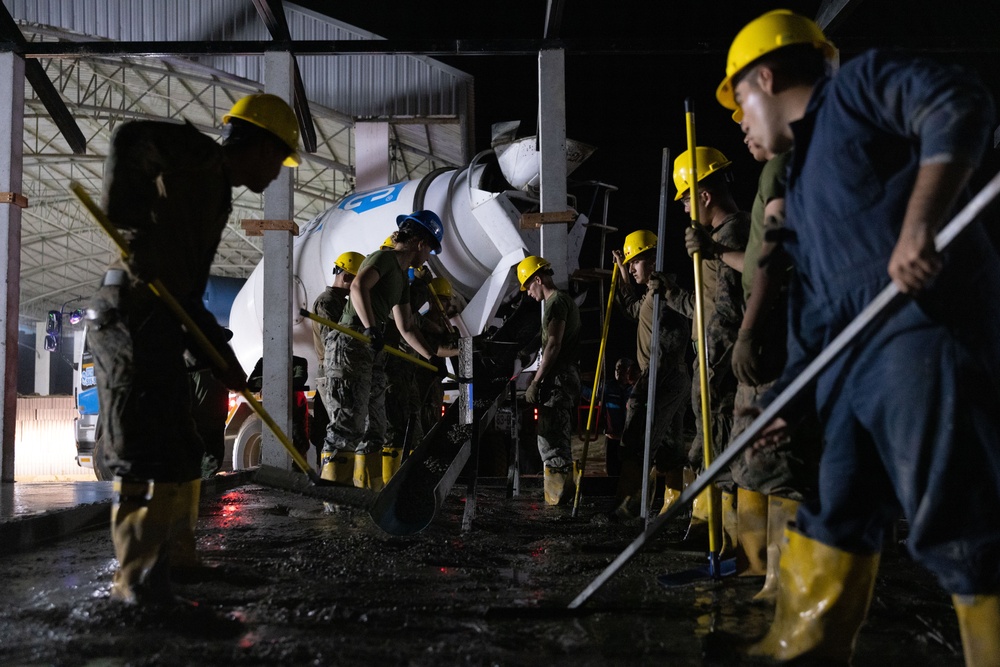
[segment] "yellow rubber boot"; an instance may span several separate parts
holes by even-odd
[[[954,595],[952,598],[958,619],[966,667],[997,667],[1000,663],[1000,595]]]
[[[180,568],[197,567],[201,565],[201,560],[197,552],[194,533],[197,523],[199,507],[201,480],[197,479],[190,482],[178,484],[171,520],[169,544],[169,563],[172,568]]]
[[[383,476],[383,458],[382,449],[364,455],[366,472],[365,477],[366,484],[364,488],[368,488],[378,493],[384,487]]]
[[[773,604],[776,598],[778,587],[780,557],[785,549],[785,530],[795,518],[799,505],[798,501],[772,495],[768,496],[767,525],[767,565],[764,584],[761,590],[754,597],[751,601],[766,604]]]
[[[667,470],[664,475],[664,500],[659,512],[661,515],[668,511],[676,502],[682,493],[683,483],[683,472],[681,468],[671,470]]]
[[[363,453],[354,453],[353,485],[357,488],[368,488],[368,471],[366,459],[366,455]]]
[[[765,576],[767,571],[768,499],[766,495],[738,487],[737,491],[738,531],[738,544],[736,569],[738,576]]]
[[[339,450],[332,451],[323,451],[321,457],[321,478],[325,480],[332,481],[340,484],[351,485],[354,468],[354,463],[351,456]]]
[[[114,493],[111,516],[111,531],[118,567],[114,574],[110,598],[130,604],[140,603],[148,598],[165,599],[169,598],[169,583],[161,557],[169,539],[177,485],[149,482],[126,482],[116,476],[113,486]]]
[[[388,484],[391,479],[396,473],[400,466],[402,449],[387,444],[382,451],[382,478],[384,484]]]
[[[766,657],[781,662],[803,658],[849,664],[860,628],[865,619],[872,596],[881,554],[858,555],[829,546],[789,529],[786,533],[787,547],[781,558],[775,614],[767,636],[747,649],[748,655]]]
[[[574,487],[569,470],[557,469],[546,467],[544,469],[544,481],[543,485],[544,493],[544,498],[547,505],[553,506],[561,504],[574,495]]]
[[[676,502],[680,497],[681,491],[667,487],[665,486],[663,503],[658,514],[661,515],[667,512]]]
[[[689,543],[700,542],[707,544],[708,539],[707,537],[709,525],[709,500],[710,494],[717,492],[713,486],[709,486],[695,497],[692,503],[692,512],[688,528],[681,544]]]

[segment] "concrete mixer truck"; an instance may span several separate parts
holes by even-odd
[[[308,222],[293,241],[293,300],[289,315],[292,321],[293,354],[309,361],[309,387],[314,387],[318,365],[310,321],[299,314],[300,309],[310,310],[317,296],[331,283],[333,262],[342,252],[372,253],[396,228],[396,216],[424,208],[438,213],[446,229],[441,251],[428,262],[434,275],[446,277],[455,292],[467,302],[457,323],[465,335],[479,335],[491,324],[501,303],[519,293],[511,270],[523,257],[540,253],[540,230],[521,228],[522,215],[539,210],[537,192],[539,163],[534,137],[494,142],[494,149],[481,153],[464,169],[439,169],[418,180],[407,181],[349,195],[330,209]],[[234,334],[231,344],[243,368],[249,372],[262,356],[263,288],[263,262],[256,267],[233,302],[229,324]],[[232,442],[232,463],[234,470],[255,465],[260,461],[261,422],[247,405],[236,405],[231,411],[226,433],[228,442]],[[567,251],[568,272],[576,270],[588,219],[582,214],[570,228]],[[594,148],[572,141],[567,142],[567,174],[589,157]]]

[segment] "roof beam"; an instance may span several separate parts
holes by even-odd
[[[720,43],[710,48],[701,44],[689,47],[666,48],[661,40],[612,39],[602,40],[583,39],[565,40],[539,39],[416,39],[394,40],[323,40],[281,41],[146,41],[118,42],[114,41],[36,42],[14,46],[13,50],[27,58],[75,58],[105,56],[135,56],[152,57],[218,55],[260,55],[270,51],[294,51],[298,56],[347,55],[419,55],[431,57],[517,55],[536,57],[540,50],[558,48],[580,55],[700,55],[708,53],[724,53],[729,44]]]
[[[293,72],[293,103],[302,136],[305,152],[310,153],[315,153],[317,149],[317,140],[316,131],[312,120],[307,97],[295,54],[289,49],[292,58]],[[276,41],[292,43],[282,3],[278,0],[252,0],[260,16],[272,37]]]
[[[725,55],[729,43],[717,42],[692,42],[690,46],[665,46],[663,42],[655,40],[617,39],[598,40],[586,39],[553,40],[537,39],[460,39],[452,40],[410,39],[406,40],[312,40],[291,42],[273,41],[221,41],[217,42],[185,41],[156,42],[152,41],[126,42],[31,42],[24,45],[0,44],[0,48],[7,48],[26,58],[55,58],[72,59],[106,57],[135,57],[168,58],[172,56],[259,55],[269,52],[294,50],[297,57],[341,55],[410,55],[436,57],[516,56],[537,57],[539,50],[563,48],[569,56],[615,56],[619,57],[656,56],[660,57]],[[898,45],[920,53],[954,53],[993,54],[1000,53],[1000,45],[989,36],[967,38],[958,46],[951,38],[919,36],[919,41]],[[866,48],[863,44],[847,44],[847,50]]]
[[[25,77],[29,82],[73,152],[77,154],[84,154],[86,150],[86,141],[82,132],[38,60],[25,58]],[[0,38],[19,47],[27,46],[27,42],[7,8],[0,3]]]

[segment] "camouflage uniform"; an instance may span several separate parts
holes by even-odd
[[[385,400],[387,381],[385,369],[388,354],[384,349],[376,353],[369,345],[341,332],[333,332],[327,337],[324,357],[329,387],[330,402],[328,409],[330,420],[324,451],[345,450],[360,454],[380,452],[386,440],[386,421]],[[406,273],[400,268],[393,250],[379,251],[370,254],[362,263],[359,272],[372,265],[380,276],[370,293],[375,327],[384,327],[391,317],[394,305],[409,304],[410,292]],[[360,332],[364,329],[352,303],[348,301],[339,323]]]
[[[541,343],[543,351],[548,340],[548,326],[553,321],[565,321],[565,328],[558,358],[551,368],[550,375],[543,380],[544,388],[540,395],[539,413],[537,425],[537,444],[544,467],[551,469],[567,469],[573,461],[571,446],[574,412],[580,400],[580,377],[577,359],[580,327],[579,307],[568,293],[558,290],[545,301],[541,332]]]
[[[800,501],[816,490],[821,437],[821,431],[814,417],[798,427],[789,442],[755,452],[748,449],[732,463],[731,470],[734,482],[741,488]],[[732,430],[733,439],[741,433],[754,421],[754,416],[741,416],[741,412],[757,404],[758,400],[771,388],[780,374],[786,358],[787,312],[787,288],[782,284],[781,297],[755,325],[758,340],[763,341],[760,367],[765,374],[764,381],[758,385],[738,384],[735,399],[735,414]],[[745,299],[749,300],[754,273],[757,269],[765,230],[764,208],[771,199],[784,197],[786,181],[785,175],[790,153],[784,153],[768,161],[761,171],[758,190],[751,213],[750,233],[744,258],[742,285]]]
[[[220,145],[191,126],[158,122],[132,122],[121,126],[115,135],[105,174],[104,205],[111,222],[129,239],[131,252],[127,265],[120,260],[112,263],[88,309],[88,342],[93,351],[100,404],[105,459],[112,472],[127,481],[186,482],[200,478],[204,444],[195,429],[184,349],[201,358],[202,353],[167,307],[144,283],[159,278],[233,368],[239,367],[224,330],[206,308],[202,299],[215,252],[231,211],[231,190]]]
[[[733,422],[734,402],[737,382],[731,367],[731,357],[744,312],[744,302],[740,272],[726,265],[720,258],[702,260],[704,318],[708,368],[708,384],[710,392],[713,457],[717,457],[729,443]],[[745,249],[749,231],[749,215],[741,211],[730,215],[710,231],[714,240],[726,248]],[[700,370],[697,354],[692,367],[692,408],[696,417],[696,435],[689,452],[691,462],[697,469],[703,465],[703,448]],[[676,311],[694,320],[695,294],[675,287],[667,292],[666,301]],[[724,477],[719,480],[723,484],[732,482]],[[692,339],[696,339],[696,331],[692,330]]]
[[[686,399],[690,396],[690,380],[685,359],[688,331],[686,323],[680,314],[662,308],[659,335],[659,350],[653,426],[651,436],[651,457],[655,456],[661,445],[666,445],[666,451],[662,452],[663,463],[669,467],[682,466],[687,463],[687,445],[683,441],[683,425]],[[625,422],[622,437],[623,454],[642,461],[645,445],[646,416],[648,396],[650,356],[653,336],[652,328],[653,294],[649,289],[639,297],[629,283],[622,283],[616,291],[615,300],[628,316],[637,321],[637,360],[641,373],[627,400]]]
[[[323,449],[327,438],[330,421],[326,405],[331,404],[330,389],[330,381],[327,372],[328,365],[325,357],[328,338],[334,330],[313,320],[312,324],[313,338],[319,364],[316,381],[317,389],[313,405],[313,416],[309,434],[311,443],[319,450]],[[313,306],[313,313],[330,321],[339,323],[349,297],[349,288],[328,286],[316,299]]]

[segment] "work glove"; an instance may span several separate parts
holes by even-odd
[[[676,285],[672,275],[669,275],[658,272],[652,272],[647,282],[647,289],[653,293],[662,296],[673,289]]]
[[[365,336],[369,338],[369,343],[374,352],[377,353],[381,351],[384,347],[384,334],[380,328],[372,327],[366,327],[363,333]]]
[[[539,402],[540,388],[540,383],[533,381],[528,386],[524,395],[524,400],[529,404],[534,404]]]
[[[754,329],[740,329],[732,353],[732,366],[734,374],[740,382],[746,385],[756,386],[763,383],[762,352],[762,344],[757,340]]]
[[[685,244],[689,256],[693,256],[696,252],[700,252],[702,259],[707,260],[715,259],[720,250],[720,245],[712,237],[708,228],[700,224],[687,227],[685,234]]]
[[[445,359],[436,355],[432,355],[429,360],[430,363],[434,365],[437,369],[436,373],[438,376],[443,378],[448,376],[448,368]]]
[[[241,393],[248,388],[247,381],[247,377],[240,364],[229,361],[225,370],[214,369],[213,373],[220,382],[228,389],[237,393]]]

